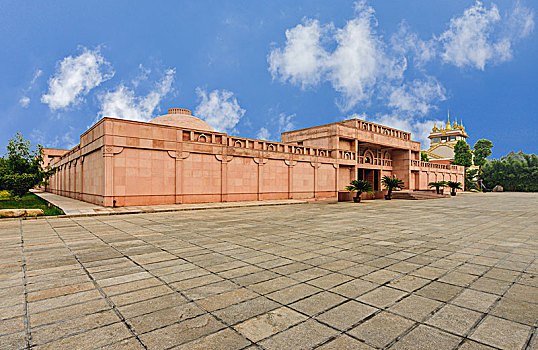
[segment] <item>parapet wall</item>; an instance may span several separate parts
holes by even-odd
[[[105,206],[120,206],[281,199],[300,199],[337,198],[339,190],[343,190],[357,175],[359,168],[379,171],[378,181],[381,176],[394,174],[403,179],[408,189],[427,190],[427,179],[431,178],[463,182],[463,170],[456,166],[421,163],[411,158],[416,143],[409,139],[409,134],[368,124],[372,130],[356,130],[354,136],[350,126],[339,123],[329,124],[327,128],[313,128],[322,141],[323,133],[341,135],[345,138],[359,140],[362,144],[355,148],[356,142],[334,142],[337,148],[320,148],[305,144],[272,142],[231,136],[223,133],[109,118],[104,118],[80,137],[80,144],[67,152],[52,164],[58,170],[51,179],[47,191]],[[392,138],[392,148],[380,148],[375,154],[362,146],[378,141],[382,147],[385,143],[389,144]],[[303,133],[289,134],[292,138]]]
[[[337,198],[337,192],[337,152],[318,148],[293,146],[281,143],[234,137],[221,133],[181,129],[176,127],[105,118],[81,136],[81,144],[70,151],[58,162],[54,164],[59,170],[51,179],[48,191],[106,206],[142,205],[298,198]],[[347,162],[351,161],[352,155],[341,153]]]

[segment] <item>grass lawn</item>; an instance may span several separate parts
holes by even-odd
[[[3,191],[0,194],[0,209],[43,209],[45,216],[51,216],[60,215],[64,214],[62,210],[54,206],[48,207],[49,203],[34,194],[29,192],[19,200],[16,200],[10,197]]]

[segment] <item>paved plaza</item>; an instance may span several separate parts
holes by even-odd
[[[0,349],[287,349],[493,349],[538,349],[538,194],[489,193],[485,194],[463,194],[453,198],[419,201],[385,200],[333,204],[323,203],[106,216],[0,221]]]

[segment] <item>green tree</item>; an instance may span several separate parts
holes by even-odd
[[[388,191],[388,192],[385,198],[389,200],[392,198],[392,191],[396,189],[401,189],[404,185],[404,181],[394,176],[393,177],[386,175],[384,176],[383,176],[381,181],[383,185]]]
[[[436,193],[439,194],[440,194],[440,189],[447,186],[447,182],[443,181],[440,181],[436,182],[430,182],[428,185],[429,188],[431,188],[435,187],[436,189]]]
[[[478,173],[478,169],[467,169],[465,174],[465,189],[467,190],[476,189],[478,190],[477,184],[475,178],[476,178]]]
[[[538,157],[534,154],[527,155],[522,152],[515,153],[511,152],[500,159],[495,159],[487,162],[482,168],[482,175],[484,184],[487,189],[491,189],[497,185],[501,186],[507,191],[538,192]]]
[[[474,156],[473,160],[475,165],[479,167],[477,174],[478,190],[482,190],[483,186],[482,171],[482,166],[486,165],[487,160],[486,158],[490,156],[492,152],[493,145],[491,141],[485,139],[481,139],[476,142],[474,146]]]
[[[474,146],[474,165],[478,166],[480,168],[484,165],[485,165],[487,161],[486,158],[490,156],[492,153],[493,144],[490,140],[482,139],[476,142]]]
[[[16,133],[15,137],[9,141],[6,148],[7,152],[4,156],[0,158],[0,190],[8,190],[12,196],[17,196],[21,197],[28,192],[28,190],[44,182],[52,173],[52,171],[46,171],[42,169],[41,165],[43,158],[43,147],[40,145],[33,147],[29,141],[25,139],[21,133]]]
[[[429,158],[428,154],[424,151],[421,151],[421,161],[425,162],[429,162],[430,161]]]
[[[456,144],[454,148],[454,161],[451,163],[458,165],[464,166],[466,168],[470,167],[473,163],[472,160],[473,156],[470,147],[465,141],[461,140],[459,140]]]
[[[456,190],[461,189],[462,189],[461,183],[459,182],[449,181],[446,183],[448,187],[450,187],[452,196],[456,196]]]
[[[372,190],[372,186],[371,182],[363,180],[354,180],[352,181],[351,181],[350,185],[346,187],[346,191],[347,190],[351,192],[356,192],[356,195],[354,201],[356,202],[360,202],[360,195],[364,192],[371,192]]]

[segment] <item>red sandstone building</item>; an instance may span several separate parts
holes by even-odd
[[[282,143],[236,137],[214,131],[206,122],[193,116],[188,109],[172,108],[165,114],[146,123],[112,118],[103,118],[80,136],[80,144],[62,154],[56,149],[50,165],[58,170],[50,180],[46,191],[106,206],[121,206],[279,199],[316,199],[345,197],[345,187],[355,178],[372,181],[377,199],[383,195],[380,179],[385,175],[395,175],[403,180],[407,190],[428,190],[427,183],[434,181],[464,181],[464,169],[460,166],[420,162],[420,142],[412,141],[410,133],[355,119],[282,133]]]

